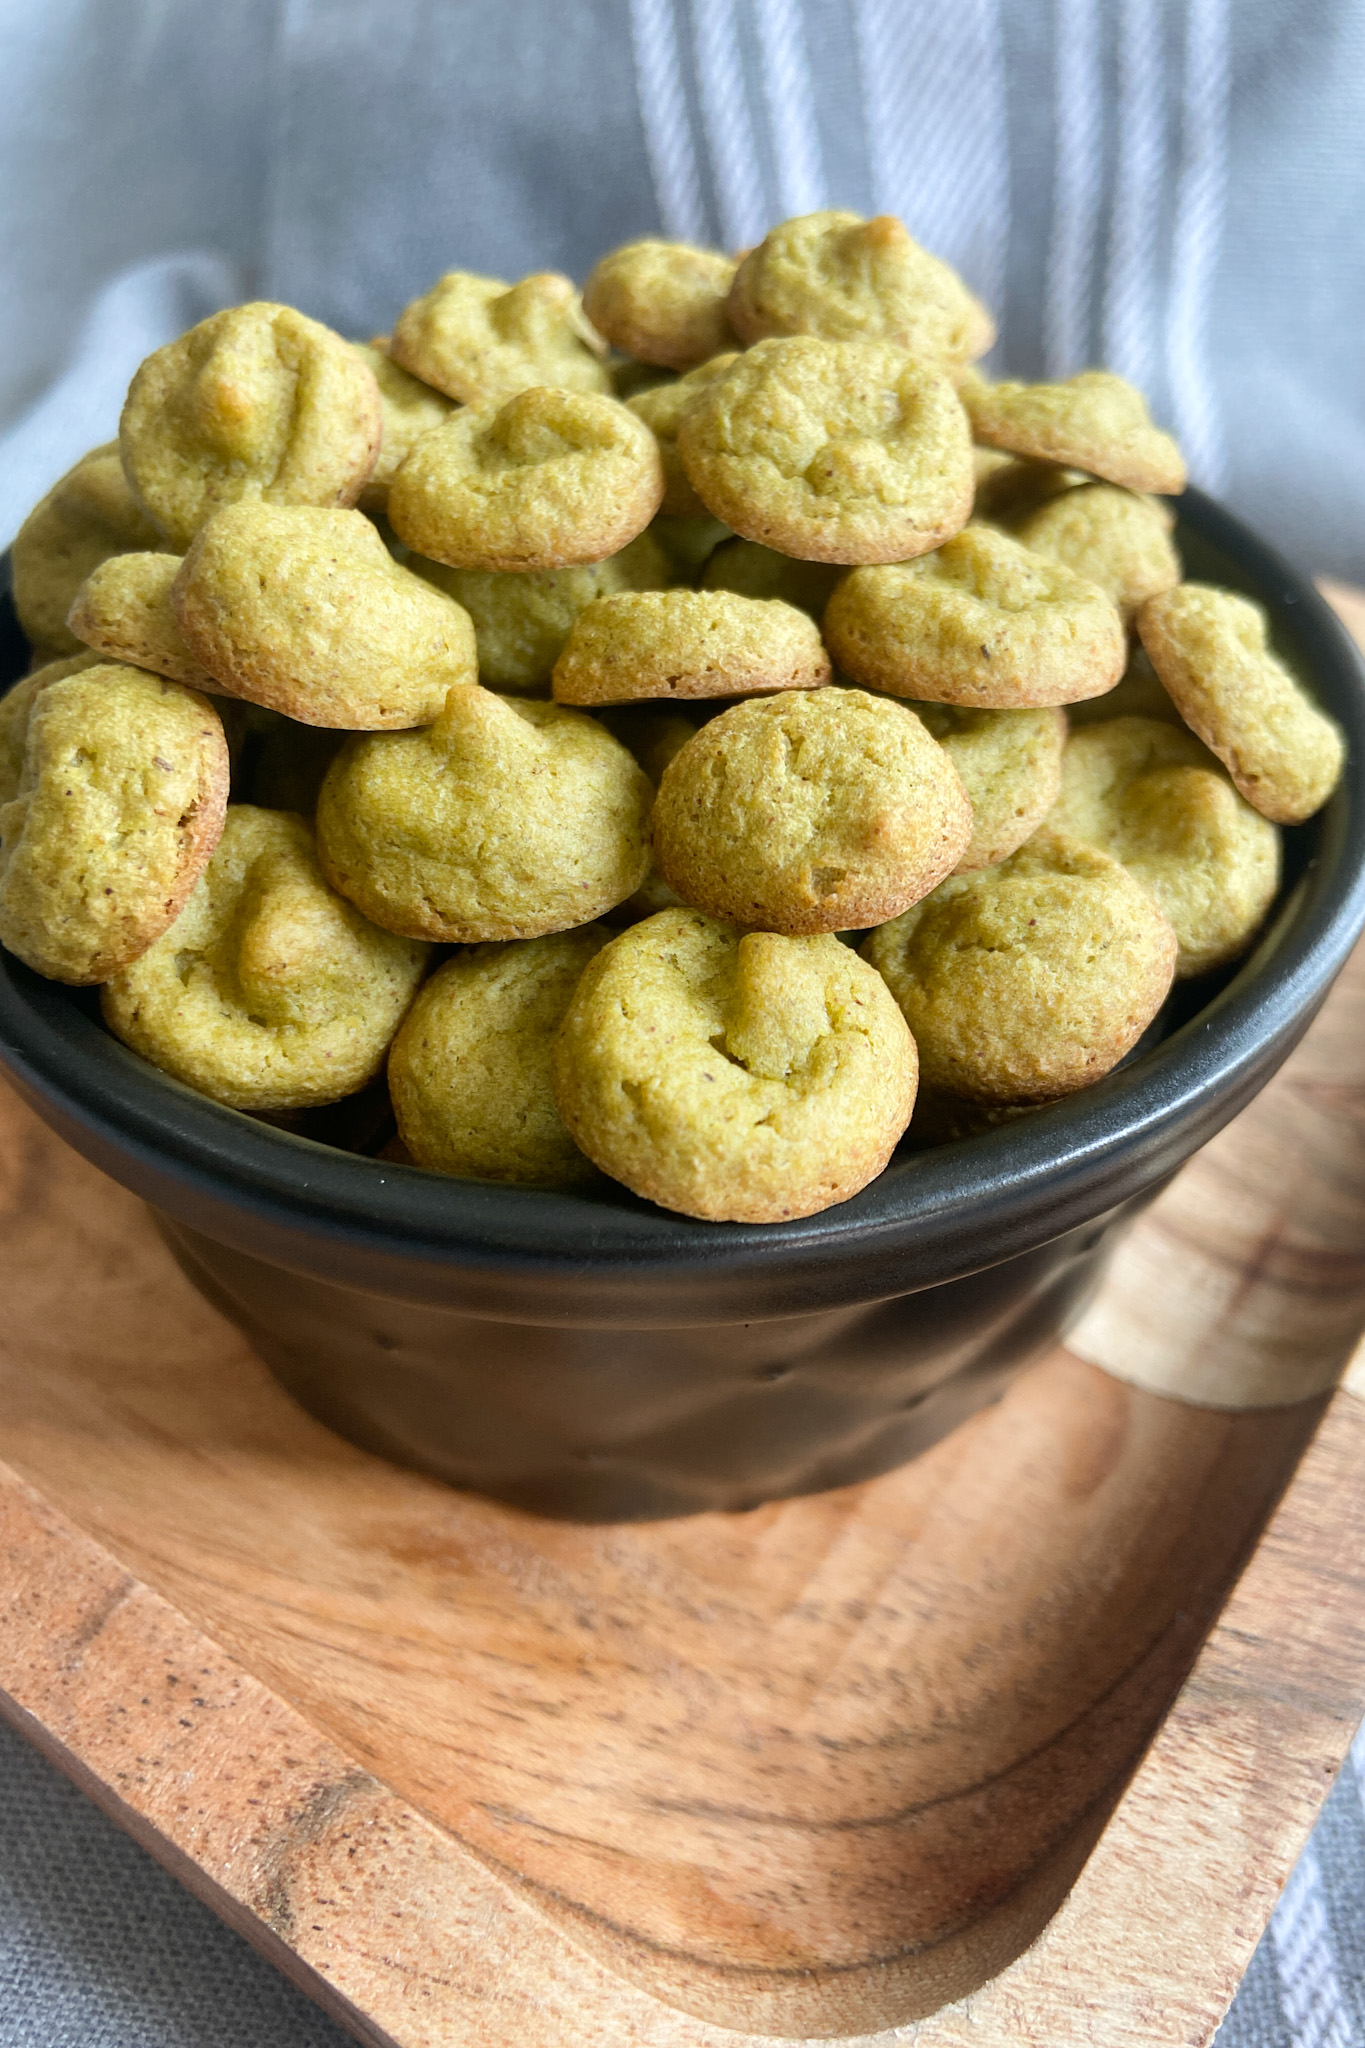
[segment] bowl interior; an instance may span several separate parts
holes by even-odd
[[[1365,694],[1356,650],[1314,588],[1213,501],[1192,490],[1180,502],[1179,542],[1190,576],[1239,588],[1268,608],[1276,642],[1347,732],[1350,760],[1342,787],[1315,820],[1286,832],[1284,887],[1254,952],[1230,971],[1178,986],[1158,1026],[1122,1067],[1091,1088],[998,1130],[922,1152],[904,1144],[883,1175],[853,1200],[806,1220],[763,1226],[701,1223],[663,1211],[607,1181],[572,1196],[455,1180],[353,1153],[217,1105],[152,1069],[103,1030],[95,994],[48,983],[0,952],[0,1057],[39,1106],[60,1108],[62,1127],[96,1134],[91,1156],[153,1162],[162,1181],[212,1185],[261,1217],[342,1243],[382,1245],[410,1260],[613,1265],[645,1270],[681,1264],[740,1270],[775,1259],[828,1261],[875,1240],[913,1251],[916,1284],[976,1269],[1097,1212],[1119,1153],[1132,1168],[1117,1200],[1174,1166],[1174,1133],[1183,1131],[1181,1158],[1238,1110],[1303,1030],[1365,922]],[[29,659],[6,592],[0,612],[0,689],[24,673]]]

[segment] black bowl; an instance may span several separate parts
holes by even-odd
[[[448,1179],[333,1148],[218,1106],[157,1072],[103,1031],[94,997],[43,980],[0,953],[0,1058],[26,1100],[86,1157],[153,1204],[179,1260],[307,1407],[345,1435],[397,1460],[544,1512],[602,1519],[728,1507],[851,1481],[894,1466],[939,1437],[1059,1335],[1094,1283],[1116,1226],[1257,1092],[1301,1037],[1365,922],[1365,678],[1354,647],[1314,589],[1221,508],[1193,490],[1181,501],[1179,539],[1191,574],[1243,589],[1268,607],[1276,640],[1347,732],[1350,759],[1342,786],[1318,818],[1286,834],[1286,884],[1253,955],[1214,983],[1184,985],[1159,1040],[1094,1087],[1000,1129],[925,1152],[903,1151],[859,1197],[810,1219],[767,1226],[717,1225],[671,1215],[606,1182],[594,1193],[563,1195]],[[9,610],[0,621],[10,680],[27,662]]]

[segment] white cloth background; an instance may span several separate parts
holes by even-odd
[[[738,247],[783,214],[830,204],[900,212],[1001,314],[996,366],[1030,377],[1107,361],[1149,388],[1157,414],[1181,433],[1194,470],[1307,569],[1365,582],[1365,284],[1359,224],[1365,193],[1365,0],[886,0],[84,0],[0,0],[0,545],[45,488],[86,448],[113,435],[126,380],[142,355],[219,305],[253,294],[283,298],[359,337],[386,327],[404,301],[453,264],[509,277],[551,266],[582,277],[598,250],[658,230]],[[342,2038],[19,1745],[0,1732],[0,2048],[295,2048]],[[1356,1769],[1347,1771],[1220,2038],[1224,2048],[1365,2048],[1365,1846]]]
[[[1185,442],[1192,469],[1312,570],[1365,579],[1365,287],[1357,224],[1365,191],[1365,0],[1012,0],[480,0],[0,0],[0,543],[61,468],[116,427],[118,393],[137,357],[216,303],[254,292],[288,299],[356,336],[385,328],[404,301],[454,263],[510,277],[544,266],[582,276],[601,247],[650,230],[739,245],[786,212],[828,203],[897,211],[1000,311],[999,365],[1023,375],[1062,374],[1101,359],[1138,379]]]

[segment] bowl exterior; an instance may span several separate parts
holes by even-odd
[[[152,1204],[185,1270],[238,1323],[296,1397],[331,1426],[382,1454],[546,1512],[603,1518],[727,1507],[863,1478],[916,1454],[1058,1337],[1085,1298],[1120,1222],[1249,1101],[1299,1041],[1365,923],[1365,687],[1356,650],[1311,586],[1215,504],[1188,492],[1177,536],[1192,574],[1243,589],[1266,605],[1275,635],[1347,733],[1345,781],[1319,817],[1286,835],[1286,887],[1252,956],[1210,983],[1182,985],[1184,1008],[1160,1043],[1082,1093],[971,1141],[903,1154],[861,1195],[818,1216],[766,1227],[707,1224],[668,1214],[612,1186],[574,1196],[456,1181],[316,1143],[213,1104],[154,1071],[103,1030],[92,995],[46,982],[0,952],[0,1065],[39,1114],[91,1161]],[[0,688],[27,665],[10,609],[0,607]]]
[[[368,1295],[333,1281],[293,1274],[159,1216],[161,1233],[192,1282],[239,1327],[285,1387],[314,1416],[350,1440],[389,1459],[535,1512],[595,1522],[750,1508],[768,1500],[850,1484],[904,1464],[997,1397],[1012,1377],[1053,1345],[1092,1293],[1120,1228],[1138,1204],[1133,1204],[973,1276],[879,1302],[760,1320],[643,1328],[529,1324],[468,1316],[452,1309]]]

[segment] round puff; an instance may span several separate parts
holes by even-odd
[[[477,667],[474,630],[464,608],[391,558],[375,526],[360,512],[244,501],[213,514],[187,552],[171,593],[181,633],[192,656],[216,678],[216,688],[311,725],[357,730],[384,730],[416,726],[436,717],[452,684],[474,679]]]
[[[971,809],[953,765],[908,707],[855,690],[828,688],[746,701],[710,720],[669,763],[662,777],[653,820],[654,857],[664,879],[685,902],[738,923],[790,934],[833,932],[882,923],[930,892],[960,861],[971,839]]]
[[[50,683],[98,664],[102,658],[91,649],[82,649],[80,654],[55,660],[31,671],[0,696],[0,805],[11,802],[18,793],[22,774],[29,714],[37,694]]]
[[[831,680],[830,662],[817,626],[808,614],[778,600],[743,597],[733,593],[672,589],[623,593],[596,599],[578,615],[553,671],[553,690],[556,701],[590,706],[662,697],[692,698],[818,688]]]
[[[491,571],[535,571],[596,562],[621,550],[643,530],[658,509],[663,495],[663,469],[655,437],[629,409],[611,398],[544,387],[525,389],[496,407],[462,409],[416,445],[400,467],[390,488],[388,515],[399,538],[422,555],[452,567]]]
[[[650,534],[664,550],[672,569],[674,580],[695,584],[698,574],[720,543],[729,538],[729,529],[721,522],[704,513],[697,517],[675,517],[659,514],[651,524]],[[661,442],[661,452],[668,453]]]
[[[318,863],[311,830],[300,816],[236,804],[229,809],[218,848],[172,928],[103,989],[102,1008],[106,1022],[121,1040],[163,1071],[229,1107],[258,1112],[315,1106],[339,1100],[367,1084],[382,1068],[389,1044],[421,979],[429,949],[376,928],[328,886]]]
[[[319,850],[330,881],[377,923],[411,937],[470,942],[534,937],[583,925],[631,894],[643,881],[649,865],[648,820],[653,788],[630,754],[602,725],[583,714],[536,700],[503,698],[474,684],[454,687],[438,720],[420,733],[353,739],[343,748],[324,780],[318,806]]]
[[[397,365],[383,345],[352,344],[373,373],[381,401],[382,433],[377,461],[358,501],[363,511],[383,513],[387,506],[389,488],[397,469],[421,436],[444,423],[452,411],[452,401]]]
[[[229,802],[245,800],[242,776],[251,751],[259,735],[272,725],[292,726],[293,722],[283,719],[280,715],[242,700],[219,694],[214,699],[214,706],[222,722],[228,747],[231,773],[230,779]]]
[[[605,561],[553,570],[514,573],[455,569],[414,556],[408,565],[460,603],[470,614],[476,634],[480,681],[492,688],[525,693],[547,687],[556,661],[579,614],[597,598],[625,591],[664,589],[672,580],[669,558],[651,532],[645,532]]]
[[[31,700],[19,790],[0,810],[0,942],[41,975],[77,986],[101,983],[142,954],[176,918],[220,837],[229,785],[228,749],[221,722],[208,700],[176,683],[115,663],[98,663],[44,685]]]
[[[1181,723],[1180,717],[1139,641],[1131,646],[1126,670],[1114,688],[1099,697],[1068,706],[1067,715],[1071,728],[1130,716],[1163,720],[1177,725]]]
[[[856,569],[839,584],[825,612],[824,635],[837,666],[857,681],[900,696],[997,709],[1061,705],[1110,690],[1123,672],[1127,648],[1121,617],[1102,591],[1061,564],[1050,562],[991,525],[973,524],[932,554],[909,562]]]
[[[1082,471],[1010,455],[1003,450],[974,446],[973,455],[975,486],[973,517],[1015,529],[1017,522],[1056,496],[1092,481]]]
[[[889,343],[801,338],[763,341],[745,353],[687,407],[678,429],[678,448],[686,474],[704,505],[740,535],[801,559],[840,563],[897,562],[937,546],[966,523],[973,489],[970,437],[965,414],[950,379]]]
[[[604,922],[613,927],[628,926],[667,908],[681,907],[682,899],[666,883],[656,868],[651,867],[640,887],[621,903],[603,914]]]
[[[600,715],[607,726],[635,757],[656,790],[669,763],[716,709],[703,698],[684,705],[645,702],[606,708]],[[610,925],[631,924],[662,909],[679,906],[681,900],[652,865],[644,881],[631,896],[604,915]]]
[[[675,380],[677,372],[623,356],[616,356],[609,361],[608,368],[613,394],[623,402],[644,391]]]
[[[75,655],[81,644],[66,622],[71,605],[88,574],[106,559],[127,551],[159,548],[162,537],[135,500],[126,479],[115,442],[92,450],[58,481],[21,524],[12,546],[13,597],[19,623],[31,646],[49,656]]]
[[[1261,814],[1277,823],[1294,824],[1312,816],[1330,797],[1340,778],[1346,754],[1339,727],[1314,704],[1285,663],[1267,645],[1267,617],[1260,606],[1227,590],[1188,582],[1147,602],[1138,615],[1139,636],[1161,681],[1184,721],[1225,764],[1238,790]]]
[[[389,341],[389,355],[402,368],[449,397],[473,406],[495,405],[532,386],[555,386],[580,392],[606,394],[613,388],[603,360],[606,345],[585,317],[572,280],[557,273],[535,273],[516,283],[453,270],[402,311]]]
[[[1012,710],[976,710],[941,703],[919,702],[909,706],[949,757],[965,789],[972,811],[972,837],[956,871],[964,872],[999,863],[1024,843],[1043,821],[1058,795],[1067,736],[1067,715],[1059,708]]]
[[[905,914],[871,935],[860,950],[883,976],[917,1039],[926,1086],[968,1099],[1005,1103],[1051,1100],[1101,1079],[1129,1051],[1158,1012],[1172,982],[1177,950],[1176,934],[1146,891],[1109,855],[1045,827],[1003,864],[951,879]]]
[[[745,934],[689,909],[668,909],[630,928],[587,964],[553,1051],[559,1111],[572,1137],[597,1165],[638,1194],[669,1209],[708,1220],[762,1223],[812,1214],[853,1196],[883,1169],[910,1118],[918,1076],[914,1042],[884,984],[834,936],[790,938],[766,932]]]
[[[722,542],[707,561],[701,579],[701,589],[731,591],[748,598],[777,599],[800,608],[819,620],[842,572],[840,566],[798,560],[739,537]]]
[[[120,420],[119,447],[133,493],[174,548],[184,550],[209,514],[239,500],[262,500],[273,505],[353,506],[374,467],[382,436],[382,405],[374,374],[355,346],[290,307],[259,301],[215,314],[145,359],[132,380]]]
[[[595,1169],[569,1136],[557,1109],[552,1080],[552,1044],[585,966],[610,938],[603,926],[591,924],[575,930],[509,944],[478,946],[449,959],[422,988],[392,1046],[388,1066],[389,1088],[400,1135],[416,1166],[452,1175],[546,1187],[567,1187],[594,1177]]]
[[[1128,622],[1147,599],[1173,587],[1181,581],[1182,565],[1173,542],[1166,510],[1141,495],[1105,483],[1090,483],[1053,497],[1014,528],[1018,540],[1032,551],[1068,567],[1103,590]]]
[[[749,344],[773,336],[814,335],[833,340],[871,339],[893,343],[923,358],[960,366],[986,352],[995,338],[994,322],[950,267],[916,244],[900,220],[886,214],[869,220],[849,211],[829,210],[798,217],[780,224],[741,261],[729,295],[729,317],[736,332]]]
[[[1233,960],[1246,950],[1278,891],[1280,872],[1279,832],[1238,794],[1223,771],[1194,735],[1174,723],[1129,716],[1090,726],[1072,735],[1065,753],[1060,792],[1048,824],[1111,855],[1148,891],[1172,925],[1178,939],[1177,978],[1187,978]]]
[[[234,700],[222,700],[221,708],[246,714],[246,728],[234,756],[232,801],[280,811],[295,812],[312,819],[323,778],[346,736],[336,729],[307,726],[275,712]]]
[[[677,241],[642,239],[623,246],[599,259],[583,290],[583,313],[611,344],[638,361],[685,371],[736,344],[726,313],[726,299],[736,271],[736,261],[722,253]]]
[[[604,708],[600,719],[629,750],[657,789],[667,765],[704,723],[717,714],[717,707],[702,700],[693,700],[685,704],[648,701]]]
[[[183,558],[166,552],[131,552],[110,557],[93,569],[77,593],[67,619],[76,638],[103,657],[140,668],[210,693],[218,689],[215,680],[191,655],[184,642],[170,595]]]
[[[724,375],[738,358],[737,352],[718,354],[676,380],[635,393],[627,400],[630,410],[649,428],[658,442],[664,477],[664,494],[661,504],[662,513],[673,520],[710,521],[710,516],[683,469],[677,439],[682,420],[701,392]]]
[[[1177,493],[1185,487],[1185,468],[1175,440],[1152,425],[1143,395],[1124,379],[1107,371],[1085,371],[1063,382],[1031,385],[1009,381],[992,385],[974,377],[964,383],[961,394],[977,441],[1039,461],[1071,467],[1132,490]]]

